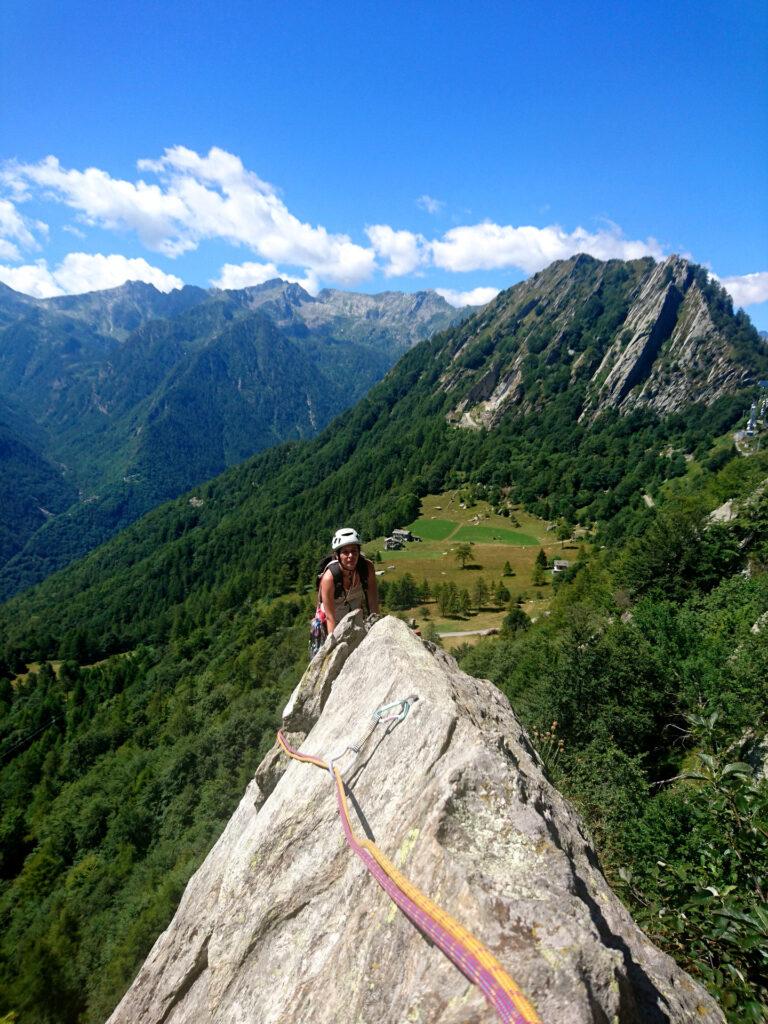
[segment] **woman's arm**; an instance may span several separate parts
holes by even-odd
[[[375,567],[374,563],[366,559],[368,567],[368,580],[367,597],[368,609],[370,613],[379,613],[379,600]]]
[[[336,625],[335,614],[334,589],[334,583],[333,576],[330,570],[326,570],[321,579],[320,586],[320,596],[326,616],[327,624],[327,629],[329,636],[334,630]]]

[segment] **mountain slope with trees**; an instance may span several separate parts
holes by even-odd
[[[468,655],[474,672],[491,675],[510,695],[563,788],[576,799],[594,830],[607,869],[631,906],[647,908],[646,925],[660,942],[706,982],[736,1021],[759,1020],[766,998],[759,981],[766,954],[760,912],[765,874],[765,795],[744,767],[752,756],[747,729],[765,733],[764,650],[768,630],[751,631],[768,607],[765,590],[768,543],[764,455],[740,459],[723,438],[748,408],[755,389],[739,390],[742,374],[703,401],[666,411],[635,404],[590,415],[586,385],[540,393],[508,407],[493,428],[460,429],[452,415],[475,381],[469,375],[447,385],[458,359],[480,343],[485,361],[464,369],[481,376],[500,355],[482,335],[504,319],[519,295],[513,288],[475,316],[412,349],[366,397],[312,440],[272,448],[146,515],[96,551],[0,608],[1,650],[9,680],[31,661],[64,660],[58,677],[45,665],[23,681],[3,683],[0,713],[0,1015],[18,1009],[23,1020],[81,1022],[103,1020],[170,915],[183,885],[219,832],[260,754],[271,742],[275,714],[304,665],[311,594],[300,598],[333,529],[350,521],[370,538],[415,518],[422,495],[469,483],[496,507],[518,500],[540,516],[593,527],[604,552],[581,558],[561,584],[553,615],[534,626],[512,608],[508,634]],[[707,514],[727,498],[740,498],[733,523],[711,524]],[[720,329],[735,353],[744,342],[743,321],[732,315]],[[764,356],[759,338],[749,353],[760,373]],[[594,279],[622,267],[597,264]]]
[[[18,440],[30,449],[30,461],[46,462],[62,478],[58,492],[72,495],[66,509],[59,503],[42,519],[34,493],[24,489],[28,478],[0,448],[0,472],[7,487],[13,482],[22,516],[15,536],[12,520],[8,524],[7,558],[0,570],[0,595],[8,596],[77,558],[152,507],[266,447],[289,439],[311,436],[385,374],[399,354],[435,329],[462,316],[436,294],[359,296],[340,292],[322,293],[316,300],[298,286],[277,280],[255,288],[226,292],[189,287],[165,294],[137,281],[108,291],[36,301],[5,288],[0,294],[0,391],[18,419],[29,428]]]
[[[59,638],[86,622],[95,656],[108,635],[127,648],[144,636],[145,620],[158,632],[167,618],[168,592],[184,594],[211,586],[225,575],[235,600],[254,589],[261,595],[276,595],[311,577],[320,541],[354,510],[364,536],[379,536],[414,517],[420,496],[474,481],[488,487],[492,501],[503,492],[544,518],[599,525],[607,538],[621,536],[644,506],[643,495],[686,470],[686,456],[706,457],[711,439],[724,433],[749,408],[749,394],[724,393],[664,416],[650,408],[608,409],[594,421],[583,416],[588,400],[587,388],[575,386],[544,396],[549,375],[536,387],[540,399],[513,405],[494,429],[455,429],[454,406],[487,370],[478,364],[467,379],[449,380],[460,358],[493,364],[500,356],[486,341],[520,299],[517,285],[471,319],[417,346],[357,405],[310,443],[267,451],[196,490],[192,501],[186,497],[149,516],[57,579],[0,610],[0,625],[13,617],[12,640],[43,656],[55,656],[56,646],[44,636],[46,629]],[[595,281],[609,270],[623,275],[626,265],[618,261],[603,265],[591,260]],[[582,257],[550,268],[558,278],[584,266]],[[752,359],[768,368],[762,344],[756,337]],[[742,328],[739,318],[731,316],[730,329],[735,337]],[[194,548],[194,570],[188,557]]]

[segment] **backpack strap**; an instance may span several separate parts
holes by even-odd
[[[337,559],[335,559],[328,563],[327,569],[331,572],[334,582],[334,598],[337,600],[341,597],[343,589],[343,579],[341,566]]]

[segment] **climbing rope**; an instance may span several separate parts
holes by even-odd
[[[537,1012],[517,985],[487,948],[459,923],[408,880],[370,839],[357,837],[352,828],[343,778],[334,762],[349,751],[359,752],[359,746],[348,746],[343,753],[327,762],[318,757],[301,753],[290,747],[282,731],[278,731],[277,740],[284,752],[291,758],[329,771],[334,781],[338,808],[346,841],[378,883],[408,918],[433,941],[468,979],[479,987],[504,1024],[541,1024]],[[378,709],[373,715],[374,727],[380,722],[400,722],[405,718],[415,697],[410,697]],[[385,715],[401,706],[400,714]]]

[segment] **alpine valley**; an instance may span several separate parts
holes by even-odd
[[[453,490],[506,516],[523,508],[582,544],[538,621],[514,601],[499,635],[457,652],[464,671],[497,684],[534,740],[550,780],[574,803],[591,831],[602,871],[640,926],[715,996],[731,1024],[763,1021],[767,1008],[768,785],[764,780],[768,663],[768,452],[733,440],[768,374],[768,346],[705,270],[681,259],[600,262],[583,255],[552,265],[464,318],[430,295],[371,297],[324,292],[315,300],[282,281],[230,294],[186,288],[165,296],[144,286],[40,303],[2,292],[0,348],[4,453],[21,486],[52,514],[43,527],[30,515],[22,536],[6,526],[4,588],[8,595],[93,546],[87,555],[0,606],[0,1015],[23,1024],[94,1024],[108,1017],[173,914],[186,885],[228,822],[273,738],[281,709],[304,671],[315,566],[334,528],[349,523],[371,539],[414,521],[426,496]],[[109,516],[90,527],[87,510],[111,503]],[[607,936],[612,957],[628,956],[620,940]],[[99,546],[97,541],[173,494]],[[595,903],[593,932],[606,926]]]
[[[435,293],[362,295],[326,290],[315,299],[297,285],[278,280],[238,291],[208,291],[190,286],[166,294],[137,281],[112,290],[36,301],[0,284],[0,480],[9,499],[0,515],[0,596],[5,597],[41,579],[98,544],[154,506],[219,473],[257,451],[286,440],[311,437],[335,415],[358,400],[411,345],[463,316]]]

